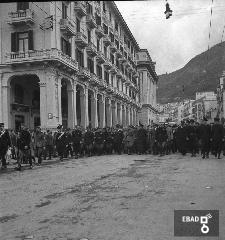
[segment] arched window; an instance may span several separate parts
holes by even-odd
[[[15,98],[13,99],[15,99],[15,103],[23,104],[24,100],[24,90],[22,86],[18,84],[15,84],[15,89],[14,94]]]

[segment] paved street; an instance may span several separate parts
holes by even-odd
[[[62,162],[56,162],[40,167],[36,167],[32,170],[25,170],[21,172],[11,171],[7,173],[0,173],[1,193],[0,240],[24,239],[28,238],[37,240],[48,239],[57,239],[78,240],[84,238],[91,240],[163,240],[180,239],[184,240],[203,239],[202,237],[183,237],[179,238],[173,236],[173,219],[174,209],[220,209],[220,238],[203,238],[207,239],[225,239],[225,217],[224,213],[225,207],[225,159],[216,159],[212,157],[208,159],[194,158],[177,154],[162,157],[149,155],[116,155],[66,160]]]

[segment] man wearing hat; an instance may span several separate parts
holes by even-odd
[[[121,154],[123,148],[123,144],[124,134],[122,130],[122,129],[118,123],[116,126],[116,129],[113,136],[113,140],[114,144],[113,142],[114,149],[117,154]]]
[[[194,123],[195,123],[193,119],[190,119],[189,122],[189,126],[187,128],[188,137],[189,141],[189,148],[192,155],[190,156],[194,157],[196,156],[197,142],[197,130]]]
[[[7,151],[11,144],[10,137],[8,131],[4,129],[4,123],[0,123],[0,158],[2,162],[2,166],[1,168],[2,170],[7,168],[7,164],[6,161],[5,156],[7,152]]]
[[[81,146],[82,136],[82,132],[77,125],[76,127],[75,125],[75,129],[72,132],[72,137],[73,151],[74,155],[75,153],[75,158],[79,158],[78,157],[81,153]]]
[[[199,137],[201,148],[201,152],[203,160],[205,158],[209,158],[210,145],[211,129],[210,125],[208,124],[207,123],[208,119],[205,117],[204,116],[201,125],[199,127]]]
[[[212,150],[216,158],[220,159],[220,155],[222,150],[222,146],[224,141],[224,133],[222,123],[221,125],[220,120],[217,116],[215,119],[214,117],[214,125],[212,127],[212,138],[211,136],[212,142]]]

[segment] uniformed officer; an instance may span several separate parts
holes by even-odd
[[[195,125],[194,124],[194,120],[192,119],[190,119],[190,124],[187,128],[187,130],[189,141],[189,147],[192,155],[190,156],[195,157],[196,155],[196,150],[198,142],[197,139],[197,130]]]
[[[139,127],[136,132],[135,140],[136,150],[138,154],[142,154],[146,151],[147,147],[147,133],[146,129],[144,129],[143,123],[142,125],[140,122]]]
[[[0,123],[0,158],[2,162],[2,164],[1,169],[3,170],[7,168],[7,165],[5,156],[7,151],[11,144],[10,137],[8,131],[4,129],[4,123]]]

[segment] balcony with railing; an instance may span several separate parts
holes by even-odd
[[[100,84],[99,89],[101,90],[105,90],[107,87],[107,83],[104,79],[100,79]]]
[[[89,43],[88,44],[86,48],[86,51],[89,56],[94,57],[97,55],[97,47],[91,42]]]
[[[99,51],[97,52],[96,61],[101,64],[106,62],[106,59],[104,55],[101,51]]]
[[[85,1],[75,1],[74,4],[74,9],[75,13],[82,17],[87,15]]]
[[[114,87],[110,84],[108,84],[106,90],[108,93],[113,93],[114,91]]]
[[[124,63],[127,61],[125,57],[122,55],[122,56],[119,60],[119,62]]]
[[[14,65],[32,63],[32,64],[50,61],[57,62],[60,67],[60,65],[68,68],[69,70],[78,71],[78,62],[69,56],[65,54],[61,51],[57,49],[44,49],[40,50],[31,50],[24,52],[15,52],[7,53],[5,57],[5,63]]]
[[[96,35],[101,38],[105,36],[104,31],[102,26],[98,25],[96,29],[95,30]]]
[[[91,76],[90,83],[94,86],[101,85],[101,82],[99,78],[96,74],[92,73],[91,72]]]
[[[68,19],[60,19],[60,29],[63,33],[69,37],[75,36],[76,32],[75,34],[75,27],[73,23]]]
[[[8,24],[17,25],[25,24],[29,25],[34,24],[34,11],[31,10],[31,9],[28,9],[24,10],[19,10],[14,12],[10,12],[9,14],[9,18],[10,18],[8,22]]]
[[[103,41],[106,46],[107,46],[111,45],[111,41],[108,35],[106,35],[103,37]]]
[[[84,48],[88,45],[87,36],[82,32],[77,32],[75,35],[75,42],[79,47]]]
[[[115,43],[113,42],[111,42],[111,44],[110,49],[112,53],[115,53],[117,51],[117,47]]]
[[[112,74],[116,74],[118,71],[118,69],[116,65],[114,64],[112,64],[112,69],[111,67],[110,71]]]
[[[79,70],[79,71],[77,75],[78,75],[78,77],[86,81],[90,80],[91,78],[91,74],[88,68],[84,67],[81,67],[80,65]]]
[[[86,17],[86,22],[88,26],[92,29],[97,28],[97,25],[95,17],[91,14],[88,14]]]
[[[104,65],[105,69],[110,70],[112,68],[112,64],[110,60],[111,59],[109,59],[105,57],[105,61],[106,60],[104,64],[103,62],[103,67]]]
[[[117,49],[116,54],[118,58],[121,58],[123,55],[120,49]]]

